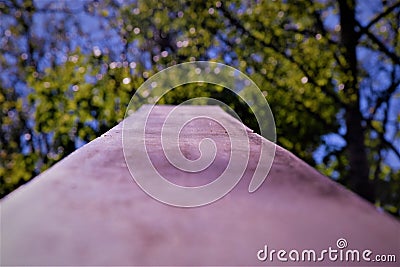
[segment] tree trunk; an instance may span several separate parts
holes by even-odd
[[[372,202],[374,201],[374,191],[372,183],[369,179],[369,167],[364,140],[365,137],[362,125],[362,116],[360,110],[360,97],[357,78],[357,60],[356,49],[358,41],[357,34],[355,30],[356,25],[355,16],[355,0],[338,0],[340,12],[341,36],[341,45],[342,52],[346,60],[346,64],[344,83],[345,87],[344,91],[346,104],[346,113],[345,117],[347,132],[346,134],[347,150],[350,168],[349,172],[348,183],[351,189],[363,197]]]

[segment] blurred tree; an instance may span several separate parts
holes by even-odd
[[[224,62],[240,69],[252,77],[267,94],[276,119],[279,143],[310,163],[326,174],[345,184],[365,198],[398,214],[400,204],[399,155],[398,146],[399,118],[394,95],[399,88],[400,76],[399,45],[400,3],[396,1],[376,1],[368,6],[362,2],[340,0],[336,1],[297,1],[293,3],[274,1],[245,2],[241,1],[195,1],[187,2],[165,1],[145,1],[121,7],[119,15],[119,27],[122,38],[130,45],[140,48],[146,61],[152,60],[151,67],[156,71],[170,65],[191,60],[215,60]],[[321,144],[325,149],[323,161],[316,163],[312,154]]]
[[[0,176],[5,177],[1,183],[3,194],[69,153],[80,143],[87,142],[122,118],[123,110],[135,88],[154,73],[174,64],[196,60],[215,60],[238,68],[250,76],[264,92],[275,116],[279,143],[324,173],[344,184],[367,199],[399,216],[400,198],[399,106],[395,94],[399,92],[400,73],[399,46],[400,5],[398,1],[373,1],[369,3],[352,0],[305,0],[292,3],[284,1],[138,1],[83,2],[72,11],[67,2],[41,4],[15,0],[10,2],[0,2],[0,12],[4,18],[1,26],[1,79],[2,123]],[[206,96],[219,99],[235,108],[247,125],[256,129],[249,110],[223,88],[191,85],[178,88],[165,96],[161,103],[178,103],[193,96]],[[82,22],[102,25],[96,30],[84,31]],[[40,22],[52,20],[59,22],[45,26],[46,32]],[[100,32],[98,40],[93,42],[94,31]]]
[[[3,196],[49,167],[57,161],[74,151],[79,146],[91,140],[114,125],[123,118],[127,104],[131,96],[132,88],[137,88],[143,82],[142,78],[132,79],[129,65],[115,62],[109,66],[107,52],[112,43],[102,43],[103,53],[99,47],[93,45],[97,38],[90,31],[93,27],[86,29],[80,21],[94,19],[90,14],[96,3],[90,4],[83,2],[77,5],[66,2],[42,1],[15,1],[0,1],[0,12],[2,19],[0,25],[0,67],[1,139],[0,154],[0,196]],[[98,31],[105,31],[101,38],[108,36],[101,16],[96,16]]]

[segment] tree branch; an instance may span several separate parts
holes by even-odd
[[[259,41],[262,45],[271,49],[285,58],[295,65],[299,70],[303,72],[304,75],[308,77],[309,82],[318,87],[320,87],[323,92],[327,95],[333,98],[340,106],[344,107],[345,104],[339,97],[336,93],[323,86],[319,86],[313,78],[304,67],[301,63],[297,62],[293,56],[287,54],[283,51],[280,50],[275,46],[271,43],[267,42],[263,39],[258,38],[242,25],[242,23],[230,13],[231,12],[224,7],[223,3],[220,8],[223,14],[235,27],[241,31],[243,35],[246,35],[256,41]]]
[[[397,2],[388,8],[383,12],[378,15],[373,19],[364,27],[361,27],[365,29],[365,30],[369,30],[370,26],[371,27],[381,19],[388,15],[389,14],[398,7],[400,7],[400,2]]]
[[[395,64],[400,65],[400,60],[399,56],[389,50],[377,37],[366,28],[362,27],[360,23],[357,20],[356,22],[358,27],[360,27],[360,35],[362,34],[366,34],[370,39],[373,42],[377,45],[378,45],[379,49],[392,60]]]
[[[367,121],[368,126],[375,131],[376,131],[381,138],[381,140],[382,144],[388,148],[400,159],[400,153],[392,143],[385,138],[383,134],[381,134],[381,132],[372,125],[371,121]]]
[[[373,108],[373,112],[367,120],[372,120],[377,111],[381,106],[384,103],[388,102],[391,97],[396,90],[400,84],[400,80],[396,82],[391,84],[377,100],[375,105]]]
[[[400,160],[400,153],[395,147],[392,143],[387,140],[385,139],[387,138],[383,138],[382,142],[395,153],[395,154]]]

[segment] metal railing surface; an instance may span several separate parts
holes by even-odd
[[[180,150],[187,159],[195,160],[201,156],[199,145],[204,138],[212,138],[217,152],[211,165],[199,172],[183,171],[169,163],[161,139],[163,125],[173,106],[156,106],[149,118],[143,117],[143,110],[139,110],[126,119],[147,125],[145,130],[147,155],[136,155],[135,147],[125,146],[125,154],[122,146],[123,122],[101,136],[76,151],[28,183],[1,200],[1,237],[0,262],[1,266],[14,265],[169,265],[278,265],[282,264],[305,265],[397,265],[393,262],[386,264],[363,260],[350,262],[329,259],[327,251],[322,261],[318,261],[323,250],[334,249],[345,254],[350,250],[371,250],[370,260],[376,255],[395,255],[400,261],[400,223],[335,182],[324,176],[283,148],[276,146],[275,157],[267,178],[255,192],[249,193],[248,187],[254,171],[259,162],[260,143],[268,142],[245,127],[249,143],[249,160],[240,181],[233,189],[220,199],[209,204],[194,208],[176,207],[162,203],[147,194],[136,182],[128,168],[125,157],[149,157],[160,175],[172,183],[189,187],[203,186],[213,181],[225,170],[231,154],[229,136],[218,122],[198,118],[185,125],[179,135]],[[182,116],[195,115],[200,110],[226,121],[233,127],[244,127],[220,108],[205,106],[199,107],[189,106],[180,111]],[[316,262],[307,254],[302,262],[301,255],[308,250],[315,250],[317,254]],[[299,261],[293,260],[288,253],[295,250],[299,252]],[[278,258],[278,250],[286,251],[286,255]],[[130,167],[139,169],[145,167],[138,164]],[[129,127],[124,130],[124,134],[129,134]],[[274,254],[270,255],[271,250],[277,250]],[[233,162],[234,167],[241,162]],[[296,253],[292,252],[292,257],[296,258]]]

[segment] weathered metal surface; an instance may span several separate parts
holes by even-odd
[[[252,173],[257,163],[260,141],[255,134],[250,134],[250,163],[242,180],[228,195],[212,204],[196,208],[177,208],[160,203],[144,193],[133,180],[125,163],[122,148],[122,127],[120,123],[108,132],[75,152],[1,201],[1,265],[224,265],[311,264],[344,265],[350,263],[328,261],[312,263],[306,261],[282,263],[276,260],[262,262],[257,259],[257,252],[266,245],[271,249],[301,250],[306,249],[322,250],[331,247],[337,250],[336,241],[340,238],[345,238],[350,249],[369,249],[375,254],[395,254],[400,261],[400,223],[395,219],[381,212],[354,194],[322,175],[286,150],[277,146],[275,159],[268,178],[256,192],[249,194],[248,188]],[[192,121],[182,133],[182,153],[190,159],[199,157],[198,144],[203,137],[213,138],[222,152],[216,158],[216,167],[199,174],[188,174],[168,165],[159,142],[160,131],[166,115],[173,107],[167,106],[158,106],[149,121],[149,155],[163,174],[174,183],[189,186],[206,184],[221,173],[228,160],[229,141],[224,131],[218,125],[203,119]],[[210,111],[226,118],[227,114],[212,107]],[[128,119],[140,119],[140,110]],[[360,261],[361,265],[375,264]]]

